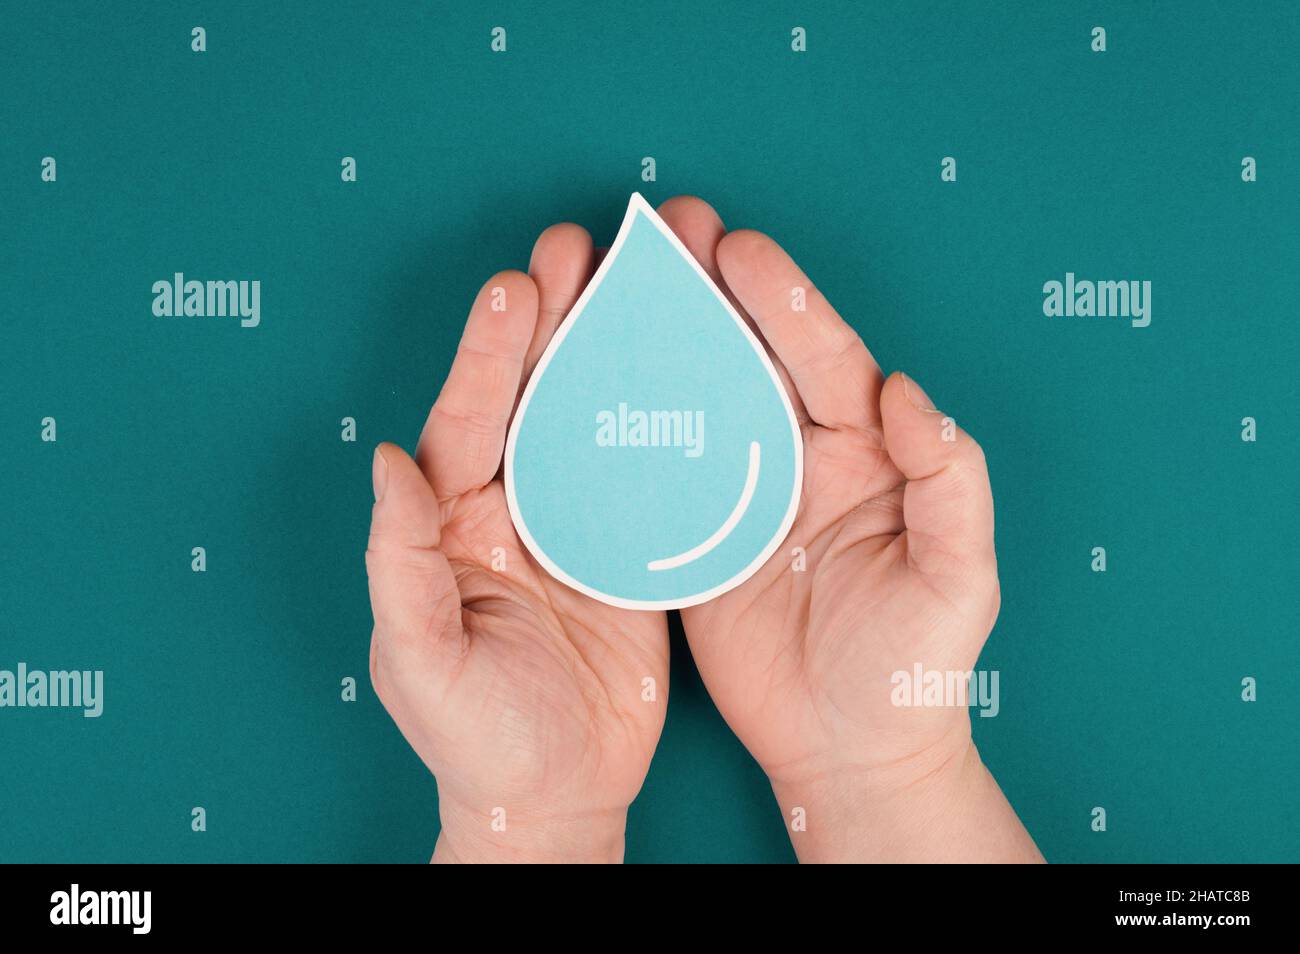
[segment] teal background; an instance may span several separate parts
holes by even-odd
[[[362,557],[369,514],[371,447],[382,438],[413,446],[479,284],[498,268],[523,265],[541,228],[571,218],[608,243],[635,188],[655,203],[682,191],[707,197],[731,227],[760,227],[777,237],[863,335],[886,370],[904,367],[987,448],[998,510],[1003,611],[979,665],[1002,671],[1001,715],[973,721],[982,752],[1049,861],[1293,861],[1300,857],[1296,413],[1300,13],[1294,4],[1112,3],[986,5],[917,3],[443,4],[95,3],[6,4],[0,38],[0,500],[0,667],[105,669],[106,711],[97,721],[68,710],[0,710],[0,859],[54,861],[427,860],[436,837],[436,786],[377,703],[365,675],[370,619]],[[667,728],[628,827],[629,860],[790,861],[783,820],[760,772],[715,713],[676,635]],[[180,269],[195,278],[261,279],[262,325],[152,317],[150,285]],[[1070,269],[1083,278],[1152,280],[1153,324],[1043,317],[1041,285]],[[509,53],[488,51],[494,25],[508,27]],[[1089,572],[1091,547],[1107,547],[1109,572]],[[359,702],[339,702],[341,677],[359,680]],[[339,181],[343,155],[357,156],[359,182]],[[1092,26],[1108,28],[1108,53],[1089,51]],[[39,441],[43,416],[58,418],[58,444]],[[790,52],[792,26],[808,28],[809,52]],[[941,157],[958,158],[958,182],[940,182]],[[208,548],[208,573],[189,571],[194,545]],[[1259,160],[1259,182],[1240,181],[1242,156]],[[1258,418],[1259,442],[1240,441],[1240,419]],[[1259,678],[1259,702],[1239,700],[1245,675]],[[208,52],[189,51],[193,25],[208,29]],[[44,155],[58,159],[58,183],[39,181]],[[193,805],[208,809],[208,832],[189,830]],[[1089,831],[1091,808],[1107,808],[1109,831]],[[357,418],[357,443],[339,440],[341,417]],[[658,182],[639,180],[645,155],[657,158]]]

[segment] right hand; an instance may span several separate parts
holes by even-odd
[[[668,650],[665,614],[619,610],[579,594],[553,579],[527,554],[512,525],[499,472],[508,425],[519,394],[546,344],[592,274],[595,258],[590,237],[576,225],[559,225],[541,234],[528,274],[504,271],[490,279],[475,301],[453,367],[424,427],[415,461],[392,443],[377,447],[374,462],[375,503],[366,558],[374,619],[370,669],[376,691],[403,734],[437,779],[442,827],[434,860],[621,861],[626,810],[644,780],[662,728],[667,700]],[[505,289],[506,311],[491,311],[492,288]],[[642,701],[645,679],[654,679],[654,701]]]

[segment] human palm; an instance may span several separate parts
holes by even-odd
[[[746,583],[711,602],[683,611],[683,621],[695,660],[717,706],[750,751],[773,779],[816,777],[831,771],[884,769],[941,744],[957,745],[969,730],[965,710],[945,708],[903,712],[891,704],[891,676],[923,660],[926,669],[970,671],[997,612],[996,578],[969,586],[961,579],[936,578],[917,569],[903,514],[905,481],[876,436],[805,425],[805,476],[801,507],[783,549]]]
[[[586,233],[569,225],[544,232],[535,249],[532,276],[509,271],[490,278],[474,305],[455,362],[423,432],[415,461],[391,444],[376,450],[374,515],[367,560],[376,625],[371,647],[371,681],[401,730],[438,780],[443,832],[438,852],[453,858],[621,857],[622,815],[642,784],[663,724],[667,687],[667,635],[664,615],[616,609],[576,593],[548,576],[525,551],[511,523],[499,470],[504,435],[519,391],[558,322],[590,276],[594,256]]]
[[[784,547],[742,586],[681,613],[695,661],[719,710],[766,771],[780,800],[816,816],[795,848],[807,860],[1042,860],[974,750],[965,709],[899,709],[891,700],[891,676],[919,664],[928,670],[969,671],[998,612],[991,495],[981,449],[900,373],[886,381],[863,343],[774,242],[755,232],[726,233],[715,212],[699,199],[677,198],[659,213],[764,339],[802,427],[805,479],[799,511]],[[522,547],[508,513],[499,472],[507,427],[528,375],[595,268],[590,238],[578,226],[562,225],[542,233],[528,275],[504,271],[488,281],[473,308],[456,359],[422,434],[415,461],[390,443],[376,449],[375,500],[367,559],[375,624],[371,653],[372,682],[395,721],[438,780],[442,829],[434,860],[618,860],[627,807],[641,786],[663,724],[668,652],[664,614],[616,609],[583,596],[552,579]],[[791,309],[800,289],[807,310]]]
[[[784,545],[751,579],[720,597],[682,612],[684,626],[698,668],[719,710],[774,781],[814,779],[836,772],[880,773],[928,755],[958,754],[970,733],[965,709],[902,710],[891,703],[891,676],[920,662],[928,669],[969,671],[996,617],[999,597],[992,533],[992,501],[979,446],[933,408],[918,387],[898,374],[885,381],[869,350],[775,242],[756,232],[725,233],[714,211],[698,199],[670,201],[663,216],[765,340],[792,399],[804,438],[805,467],[799,512]],[[793,309],[800,288],[806,310]]]

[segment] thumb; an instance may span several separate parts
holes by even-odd
[[[985,458],[981,447],[935,406],[916,383],[897,371],[885,382],[880,399],[886,451],[907,481],[904,496],[904,522],[907,529],[909,560],[925,575],[962,577],[967,580],[980,580],[986,570],[996,573],[993,502]]]
[[[415,462],[400,448],[390,442],[377,446],[371,468],[375,495],[366,559],[375,629],[372,650],[372,678],[377,664],[396,659],[404,671],[412,663],[423,671],[449,653],[458,656],[463,649],[460,597],[453,570],[439,547],[441,526],[438,502],[430,484]]]

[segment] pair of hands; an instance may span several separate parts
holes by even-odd
[[[798,515],[782,549],[742,586],[680,614],[695,661],[717,708],[769,777],[783,812],[800,860],[1032,861],[1042,859],[973,747],[966,708],[897,708],[891,701],[891,675],[899,670],[972,670],[999,609],[991,491],[981,449],[967,434],[943,441],[944,419],[917,385],[898,372],[886,379],[866,347],[776,243],[753,230],[728,233],[714,210],[699,199],[677,196],[659,213],[765,342],[800,420],[805,450],[804,484]],[[488,280],[471,310],[456,358],[421,435],[415,460],[390,443],[375,450],[373,521],[366,555],[375,625],[370,656],[371,682],[401,731],[437,779],[442,826],[433,861],[621,861],[627,808],[642,786],[665,719],[669,669],[666,615],[614,608],[581,595],[550,577],[527,553],[511,524],[500,471],[506,431],[522,390],[553,334],[593,274],[600,254],[583,228],[561,223],[541,233],[527,273],[505,271]],[[506,288],[507,311],[491,310],[493,287]],[[806,311],[793,312],[791,289],[806,289]],[[792,566],[795,546],[806,551],[806,570]],[[642,701],[646,677],[654,679],[654,701]],[[491,568],[503,549],[506,570]]]

